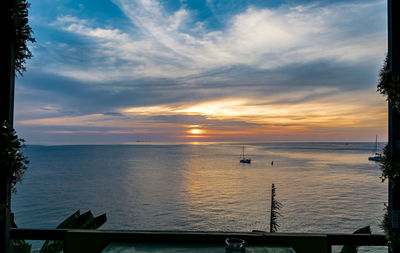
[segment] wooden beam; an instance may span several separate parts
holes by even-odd
[[[392,82],[397,83],[400,81],[400,58],[399,35],[400,35],[399,31],[400,27],[399,23],[400,19],[400,5],[399,1],[388,0],[388,54],[390,70],[392,77]],[[399,110],[389,103],[388,115],[389,115],[388,129],[389,135],[389,145],[393,158],[395,162],[400,162],[400,115]],[[399,235],[400,229],[400,187],[393,189],[393,182],[389,182],[389,212],[391,219],[393,231]]]
[[[150,243],[154,244],[171,243],[179,245],[188,244],[210,244],[223,245],[225,238],[232,237],[244,239],[248,245],[275,245],[292,247],[298,253],[317,253],[330,252],[331,245],[343,245],[348,244],[364,246],[387,246],[387,241],[385,235],[357,234],[315,234],[293,233],[286,233],[244,232],[205,232],[199,231],[195,232],[187,231],[140,231],[118,230],[88,230],[66,229],[32,229],[12,228],[11,233],[11,239],[40,240],[64,240],[66,247],[66,253],[71,252],[83,252],[87,253],[92,252],[99,252],[112,242],[131,243]]]
[[[13,127],[14,94],[14,77],[15,73],[14,68],[14,63],[13,36],[14,38],[13,30],[13,26],[10,17],[11,5],[14,0],[5,0],[2,4],[1,13],[2,11],[3,31],[6,37],[2,37],[3,43],[4,43],[0,50],[1,54],[2,67],[0,68],[1,74],[0,99],[0,118],[1,122],[7,121],[9,127]]]
[[[14,52],[13,48],[14,31],[10,13],[12,4],[14,0],[4,0],[2,3],[1,13],[2,21],[2,37],[3,45],[0,50],[1,51],[0,58],[2,62],[0,70],[1,75],[0,90],[0,122],[2,123],[6,121],[9,127],[13,127],[14,94]],[[3,165],[0,165],[0,252],[10,253],[10,213],[11,185],[8,173],[8,168],[4,168]]]

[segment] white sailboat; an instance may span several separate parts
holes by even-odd
[[[378,145],[377,140],[377,136],[376,134],[376,138],[373,154],[373,156],[369,157],[368,160],[373,161],[381,161],[382,159],[382,154],[378,152]]]
[[[242,152],[241,156],[240,163],[251,163],[251,159],[250,158],[246,158],[245,154],[244,153],[244,144],[242,147]]]

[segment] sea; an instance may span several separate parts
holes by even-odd
[[[275,199],[281,203],[278,220],[279,232],[334,233],[351,233],[364,226],[370,226],[373,234],[383,234],[380,226],[388,196],[388,184],[380,179],[381,172],[378,163],[367,160],[372,154],[375,143],[310,142],[272,143],[140,143],[129,145],[75,145],[53,146],[28,145],[23,151],[30,161],[22,183],[16,185],[17,191],[12,197],[12,208],[18,228],[54,228],[67,217],[78,210],[82,212],[90,210],[95,216],[106,213],[107,221],[100,229],[199,231],[239,231],[248,232],[254,230],[269,231],[271,187],[274,183],[276,190]],[[359,252],[387,252],[386,247],[360,247]],[[239,163],[243,145],[246,155],[253,160],[250,164]],[[383,147],[385,143],[379,143],[379,148]]]

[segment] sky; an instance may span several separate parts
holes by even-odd
[[[387,105],[384,97],[376,92],[377,77],[387,51],[387,30],[386,1],[379,0],[347,1],[257,0],[202,0],[191,1],[185,0],[30,0],[29,19],[37,42],[29,45],[34,57],[27,62],[27,72],[16,78],[15,125],[18,134],[30,144],[124,144],[141,142],[288,141],[375,141],[375,135],[379,134],[379,141],[387,141]]]

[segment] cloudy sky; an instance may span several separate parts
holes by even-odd
[[[387,51],[386,1],[378,0],[347,1],[247,0],[186,0],[101,0],[31,0],[30,21],[37,42],[30,47],[34,55],[27,65],[28,71],[16,80],[15,124],[18,134],[30,144],[78,144],[123,143],[171,141],[177,142],[224,141],[374,141],[377,133],[382,141],[387,141],[387,109],[385,99],[376,92],[377,75]]]

